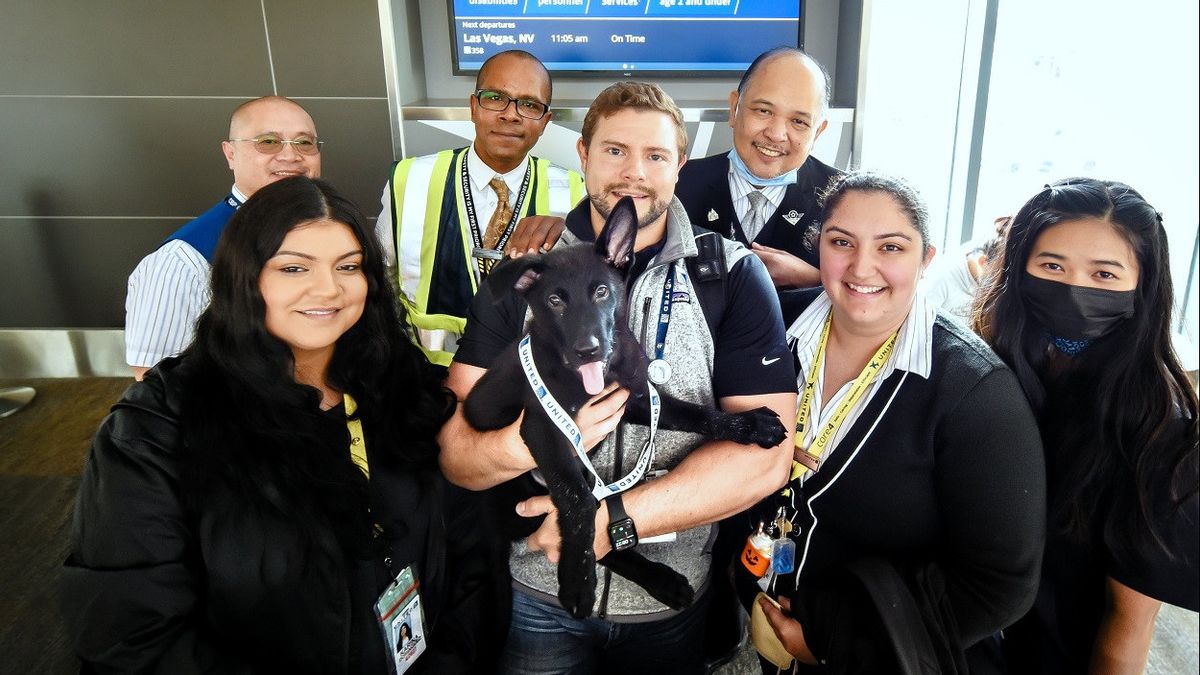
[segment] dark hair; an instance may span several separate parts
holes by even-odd
[[[1168,486],[1176,506],[1197,492],[1197,398],[1171,345],[1172,294],[1167,237],[1158,212],[1135,190],[1120,182],[1071,177],[1047,186],[1020,209],[1011,222],[996,272],[975,300],[973,327],[1011,367],[1040,418],[1051,485],[1051,527],[1079,541],[1087,541],[1094,527],[1101,526],[1104,542],[1118,555],[1129,555],[1150,545],[1165,546],[1155,523],[1164,515],[1153,511],[1152,496]],[[1048,349],[1051,339],[1029,315],[1022,293],[1026,263],[1040,234],[1060,222],[1093,218],[1110,223],[1132,246],[1140,267],[1134,314],[1076,356],[1062,374],[1050,375]]]
[[[822,74],[822,97],[823,111],[828,112],[831,100],[831,80],[829,74],[822,64],[803,50],[797,47],[779,46],[768,50],[757,56],[744,73],[737,86],[737,91],[740,98],[755,72],[763,65],[777,56],[786,55],[796,55],[812,65]]]
[[[971,251],[971,254],[976,255],[982,254],[989,265],[994,263],[999,257],[1002,250],[1003,242],[1003,235],[998,235],[987,240]]]
[[[219,479],[269,507],[272,499],[262,488],[268,476],[286,494],[311,494],[314,512],[334,523],[357,523],[367,508],[365,487],[345,454],[328,452],[328,438],[321,433],[320,391],[295,381],[292,349],[265,328],[265,305],[258,286],[261,271],[293,228],[317,220],[330,220],[347,225],[362,248],[362,269],[368,288],[362,318],[337,340],[327,376],[330,385],[355,398],[373,460],[413,468],[436,466],[436,433],[454,407],[437,374],[404,331],[399,308],[385,271],[380,245],[357,207],[325,182],[304,177],[290,177],[260,189],[238,209],[223,232],[213,259],[211,304],[198,320],[195,341],[185,352],[179,364],[188,383],[180,413],[185,442],[197,450],[200,493]],[[287,514],[299,524],[305,519],[297,514]]]
[[[475,91],[483,88],[483,77],[489,66],[494,65],[493,62],[505,56],[517,57],[533,63],[540,70],[544,77],[547,89],[547,98],[545,102],[548,107],[551,103],[553,95],[553,82],[548,70],[542,62],[533,54],[524,50],[512,49],[497,53],[486,59],[478,71],[475,83]]]
[[[982,254],[988,265],[992,265],[998,260],[1003,248],[1004,239],[1012,219],[1011,216],[998,217],[994,221],[994,236],[981,243],[971,250],[969,254],[973,256]]]
[[[928,256],[929,246],[929,213],[927,207],[914,188],[901,179],[869,171],[856,171],[831,178],[829,185],[818,195],[818,203],[821,209],[816,220],[817,225],[806,234],[806,246],[813,250],[819,250],[817,243],[821,229],[849,192],[871,192],[884,194],[890,196],[907,216],[913,228],[919,233],[923,249],[922,257]]]

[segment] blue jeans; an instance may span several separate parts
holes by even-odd
[[[705,591],[690,608],[677,615],[663,620],[641,623],[617,623],[593,617],[577,620],[557,605],[552,605],[515,590],[513,594],[511,629],[501,661],[500,672],[515,675],[588,675],[606,673],[657,675],[703,673],[705,659],[703,645],[706,612],[712,592]]]

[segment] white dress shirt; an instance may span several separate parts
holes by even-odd
[[[826,456],[837,451],[838,445],[868,405],[883,382],[898,369],[928,379],[931,371],[933,328],[936,316],[936,307],[927,302],[923,292],[918,288],[911,310],[900,328],[892,355],[877,375],[868,390],[849,411],[846,417],[826,446]],[[788,342],[800,365],[797,378],[798,390],[803,391],[806,378],[812,367],[825,320],[833,306],[827,294],[822,292],[796,320],[787,331]],[[808,424],[803,433],[802,446],[808,447],[821,429],[834,414],[849,391],[854,381],[847,382],[826,402],[822,400],[822,392],[826,358],[816,381],[812,398]]]
[[[466,165],[470,180],[471,197],[476,211],[476,221],[481,235],[485,231],[498,203],[498,196],[489,184],[493,177],[500,176],[509,188],[509,206],[515,210],[517,200],[525,173],[530,161],[528,153],[519,165],[507,173],[499,174],[484,163],[477,154],[472,143],[467,152]],[[395,267],[395,254],[394,233],[392,217],[392,187],[389,179],[383,190],[381,197],[381,209],[376,226],[376,235],[382,246],[385,265],[389,267]],[[530,194],[526,194],[526,203],[534,197]],[[550,188],[556,185],[552,182]]]
[[[125,336],[127,365],[138,367],[152,367],[164,358],[178,354],[193,341],[196,321],[211,300],[209,263],[197,249],[182,240],[170,240],[141,260],[129,277],[127,284]],[[247,197],[234,185],[230,193],[243,204]]]

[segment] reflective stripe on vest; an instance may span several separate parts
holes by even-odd
[[[460,181],[467,147],[400,161],[395,165],[391,179],[395,257],[402,302],[422,348],[432,362],[447,365],[451,362],[455,338],[463,333],[467,308],[478,286],[477,269],[470,255],[474,244],[467,219]],[[553,165],[547,160],[530,156],[532,167],[530,193],[522,208],[521,218],[533,214],[565,215],[584,195],[583,179],[579,174]],[[566,185],[568,189],[550,188],[552,182]]]

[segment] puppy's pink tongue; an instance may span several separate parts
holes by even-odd
[[[590,395],[594,395],[600,392],[603,388],[603,364],[600,360],[582,365],[578,369],[586,392]]]

